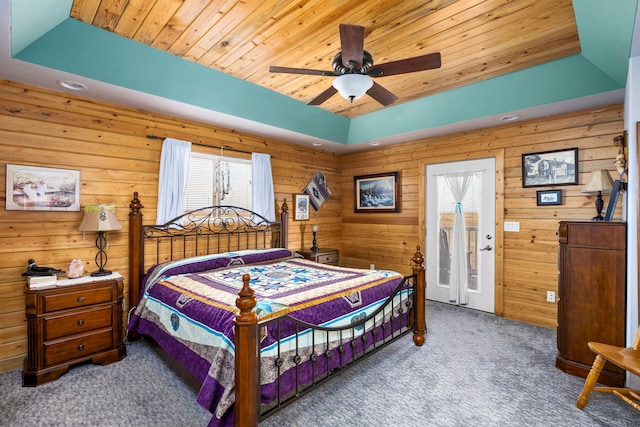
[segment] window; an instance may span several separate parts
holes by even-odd
[[[186,212],[200,208],[215,205],[229,205],[251,209],[251,185],[252,165],[251,160],[232,158],[192,152],[190,158],[187,188],[183,202],[183,211]]]

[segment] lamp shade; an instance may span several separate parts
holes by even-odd
[[[613,187],[613,181],[608,171],[606,170],[599,170],[597,171],[593,171],[590,177],[589,181],[581,191],[581,192],[586,193],[597,193],[601,192],[606,194],[611,192]]]
[[[352,101],[361,98],[373,85],[373,80],[368,76],[360,74],[345,74],[335,78],[333,82],[333,87],[338,90],[341,96]]]
[[[109,231],[118,230],[122,228],[121,224],[119,223],[115,214],[115,204],[101,204],[99,205],[86,205],[84,209],[84,217],[78,229],[80,231]]]

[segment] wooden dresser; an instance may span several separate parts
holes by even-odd
[[[559,226],[559,287],[557,343],[558,351],[556,366],[567,373],[586,378],[596,355],[588,349],[587,344],[590,340],[625,347],[626,255],[626,224],[622,222],[576,222],[562,221]],[[622,386],[625,379],[625,372],[607,362],[598,382],[612,386]]]
[[[338,249],[321,249],[317,251],[298,251],[301,255],[307,259],[323,264],[339,266],[339,253]]]
[[[28,329],[28,352],[24,364],[22,380],[24,386],[34,386],[56,379],[68,370],[70,365],[89,360],[98,364],[105,365],[120,360],[126,356],[126,351],[123,341],[123,280],[118,274],[116,278],[89,278],[90,282],[47,289],[26,291],[26,313]]]

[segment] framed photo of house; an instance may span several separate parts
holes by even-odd
[[[542,191],[537,191],[537,206],[556,205],[562,205],[562,199],[561,190],[544,190]]]
[[[399,207],[398,194],[399,196],[398,172],[390,172],[370,175],[358,176],[354,176],[354,212],[358,213],[365,212],[399,212]]]
[[[295,213],[294,220],[309,220],[310,196],[305,194],[295,194]]]
[[[523,187],[547,186],[562,185],[578,185],[578,148],[567,149],[526,154],[522,154],[522,177]]]
[[[6,164],[6,210],[43,211],[80,211],[80,171],[76,170],[20,165]]]

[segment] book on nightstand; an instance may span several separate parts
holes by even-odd
[[[56,287],[57,283],[57,276],[30,276],[27,278],[29,289],[42,289]]]

